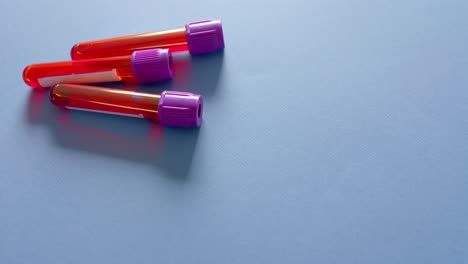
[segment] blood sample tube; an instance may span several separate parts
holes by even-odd
[[[186,127],[198,127],[201,125],[203,106],[203,99],[201,95],[186,92],[166,91],[158,94],[92,86],[75,84],[57,84],[50,89],[50,99],[53,104],[62,108],[95,112],[112,114],[150,119],[156,121],[165,126]]]
[[[43,88],[50,87],[59,83],[93,83],[123,81],[133,83],[145,83],[168,80],[172,78],[172,57],[169,49],[148,49],[150,50],[135,51],[130,55],[74,61],[55,62],[39,64],[33,64],[26,67],[23,72],[23,78],[26,84],[34,88]]]
[[[193,22],[185,25],[185,28],[125,36],[100,40],[78,43],[71,50],[71,58],[74,60],[125,55],[131,54],[133,51],[152,48],[168,48],[172,52],[189,51],[191,55],[197,55],[216,51],[224,48],[224,40],[222,28],[222,24],[220,20],[207,20],[205,21]]]

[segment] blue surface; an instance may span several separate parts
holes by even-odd
[[[1,0],[0,4],[2,97],[0,136],[0,263],[327,263],[468,263],[468,1],[348,1],[342,0],[304,1],[139,1],[107,0],[58,1]],[[224,52],[195,58],[179,55],[175,63],[175,78],[172,82],[140,88],[146,91],[173,89],[199,92],[205,96],[205,119],[201,130],[164,129],[143,120],[81,112],[63,112],[50,105],[42,93],[35,93],[22,82],[21,73],[26,64],[69,59],[69,48],[76,42],[126,34],[181,27],[186,22],[207,18],[222,18],[227,48]]]

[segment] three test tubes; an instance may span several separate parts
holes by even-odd
[[[138,84],[156,82],[172,79],[172,52],[181,52],[188,51],[192,55],[199,55],[224,49],[224,39],[221,20],[206,20],[186,24],[184,28],[125,36],[107,39],[78,43],[71,48],[71,61],[32,64],[26,67],[23,72],[23,78],[26,84],[33,88],[50,88],[50,101],[55,105],[61,108],[96,112],[144,118],[156,121],[165,126],[186,127],[200,127],[203,114],[203,96],[189,92],[167,91],[158,94],[97,86],[94,84],[120,81]]]

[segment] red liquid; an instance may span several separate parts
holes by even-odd
[[[118,81],[136,82],[131,69],[131,55],[126,56],[92,59],[88,60],[56,62],[39,64],[33,64],[26,67],[23,72],[23,78],[26,84],[34,88],[44,88],[52,86],[58,83],[92,83]],[[81,74],[87,74],[89,73],[95,73],[90,75],[78,75]],[[55,78],[47,78],[49,77],[57,77]]]
[[[185,28],[156,32],[132,35],[113,38],[92,41],[79,43],[74,46],[71,51],[71,59],[76,60],[116,56],[129,55],[138,50],[157,48],[168,48],[172,52],[188,51],[188,47]]]
[[[68,109],[81,110],[128,116],[151,119],[158,122],[158,112],[157,110],[160,98],[160,94],[145,93],[125,90],[92,86],[71,84],[58,84],[50,89],[50,99],[53,104],[59,107]]]

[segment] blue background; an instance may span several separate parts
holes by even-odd
[[[0,263],[398,263],[468,263],[468,1],[376,1],[366,0],[214,1],[126,1],[0,0],[1,43],[0,172]],[[174,81],[139,88],[153,92],[171,89],[202,93],[205,97],[205,119],[201,129],[190,130],[162,128],[145,120],[57,109],[49,103],[45,93],[31,91],[22,81],[21,72],[27,64],[68,59],[71,46],[77,42],[115,36],[182,27],[184,23],[209,18],[222,18],[227,49],[223,52],[194,58],[183,54],[175,56]]]

